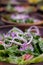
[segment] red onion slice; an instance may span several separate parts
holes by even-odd
[[[15,27],[11,29],[8,33],[11,33],[12,31],[18,33],[23,33],[23,31],[18,28]]]
[[[27,43],[27,39],[26,41],[23,37],[21,37],[17,36],[19,37],[15,37],[14,36],[13,41],[10,42],[13,42],[18,45],[23,45],[20,43],[15,41],[15,39],[17,39],[23,41],[25,43]]]
[[[29,33],[25,33],[26,36],[27,34],[30,38],[29,42],[26,43],[29,44],[32,42],[33,38],[33,36]]]
[[[39,30],[37,26],[31,26],[27,31],[28,32],[32,32],[30,31],[34,30],[37,32],[34,34],[39,35],[40,35]]]

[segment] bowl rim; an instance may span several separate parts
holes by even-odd
[[[5,7],[1,6],[3,7],[0,7],[4,9],[1,11],[1,8],[0,10],[1,12],[5,11],[5,12],[12,13],[26,13],[24,12],[19,12],[14,10],[12,11],[8,10],[10,11],[6,10],[6,5]],[[29,12],[25,12],[27,13],[36,12],[37,11],[37,7],[29,5],[19,5],[17,6],[22,6],[23,7],[27,6],[27,8],[35,7],[32,9],[35,9]],[[13,4],[12,7],[16,7],[17,5],[14,6]]]

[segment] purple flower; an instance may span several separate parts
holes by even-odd
[[[25,43],[21,46],[20,51],[26,50],[28,47],[27,43]]]
[[[12,32],[11,35],[13,37],[17,36],[15,32]]]

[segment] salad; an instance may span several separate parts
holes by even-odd
[[[39,29],[35,26],[31,26],[30,28],[25,30],[25,32],[24,32],[18,28],[15,27],[11,29],[8,33],[4,34],[1,35],[0,33],[0,61],[3,62],[1,61],[11,63],[19,65],[25,65],[33,63],[36,63],[43,62],[43,39],[40,35]]]
[[[20,5],[16,6],[12,6],[11,4],[8,4],[5,9],[6,11],[10,12],[21,13],[29,13],[37,10],[36,9],[34,6],[30,6],[29,4],[29,7],[27,3],[27,5],[22,5],[18,6]]]
[[[3,17],[4,19],[10,21],[8,22],[20,23],[34,23],[39,21],[41,20],[35,19],[25,14],[14,14],[16,15],[12,14],[10,15],[6,15],[4,16],[3,14]]]

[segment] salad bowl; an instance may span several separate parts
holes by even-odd
[[[9,4],[8,5],[4,7],[3,6],[0,8],[3,8],[2,12],[3,11],[10,13],[27,13],[36,12],[37,10],[38,9],[34,6],[28,5],[27,4],[23,5],[14,5],[16,6]]]
[[[0,34],[6,33],[5,34],[8,33],[9,30],[10,30],[10,32],[9,33],[11,32],[11,30],[14,30],[14,28],[13,28],[14,26],[13,25],[9,25],[9,26],[2,26],[0,27]],[[26,61],[26,65],[43,65],[43,52],[42,55],[40,56],[36,60],[35,59],[33,63],[29,63],[29,64],[27,64],[27,61]],[[35,27],[36,28],[38,29],[39,28],[40,34],[43,37],[43,27],[38,27],[38,28],[36,26],[32,26],[32,27],[24,27],[24,28],[19,26],[19,25],[17,29],[22,32],[21,30],[25,31],[25,29],[28,29],[28,32],[33,27],[33,28]],[[15,60],[13,64],[12,62],[8,62],[8,58],[7,61],[5,62],[5,60],[3,61],[0,59],[0,65],[19,65],[19,64],[17,64],[15,63]],[[31,30],[32,32],[34,32],[34,30],[36,30],[35,28],[34,30]],[[21,63],[20,65],[22,65]],[[0,37],[1,40],[1,37]],[[1,44],[1,41],[0,44]],[[42,61],[41,58],[42,58]],[[20,29],[22,29],[20,30]],[[37,32],[39,34],[39,33]],[[1,51],[0,52],[1,53]],[[36,34],[36,33],[35,33]],[[19,38],[19,37],[18,37]],[[43,51],[43,50],[42,50]],[[1,55],[0,55],[1,56]],[[1,58],[1,57],[0,58]],[[40,60],[39,59],[40,59]],[[17,60],[16,60],[17,61]],[[29,60],[28,60],[29,61]],[[31,61],[31,60],[30,60]],[[32,61],[33,61],[33,60]],[[24,65],[25,65],[25,64]]]
[[[28,16],[30,15],[24,14],[6,14],[2,16],[2,21],[5,23],[17,26],[30,26],[35,25],[39,25],[43,24],[43,20],[36,19],[33,17]]]

